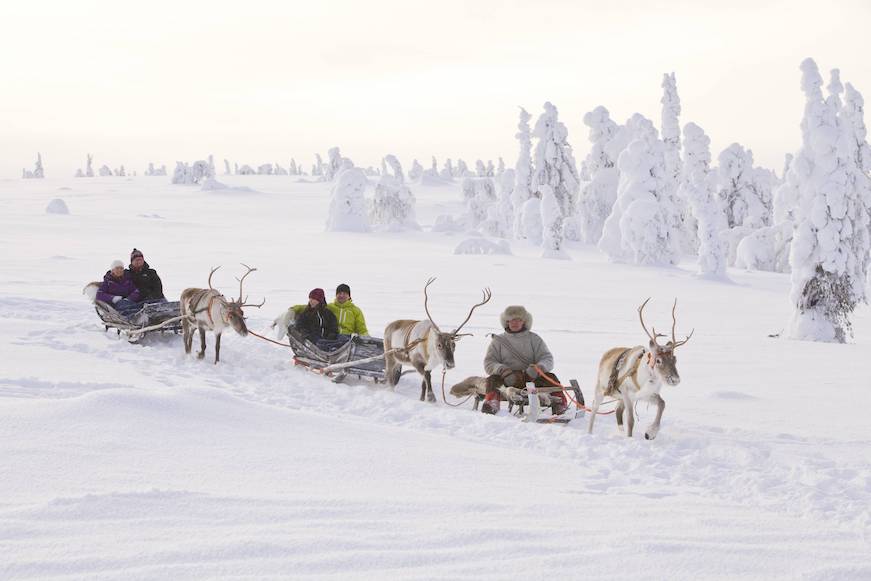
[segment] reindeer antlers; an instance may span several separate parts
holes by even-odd
[[[492,293],[488,287],[483,290],[483,300],[472,307],[463,323],[450,333],[454,337],[464,336],[470,334],[459,334],[459,332],[462,328],[470,319],[475,309],[489,302],[492,297]],[[427,316],[429,320],[437,332],[440,333],[442,332],[432,318],[428,308],[428,297],[427,288],[436,280],[435,276],[428,279],[424,289],[425,300],[424,305]]]
[[[241,278],[236,278],[240,284],[239,292],[239,296],[236,302],[238,303],[240,307],[244,306],[248,306],[258,308],[262,307],[265,303],[265,297],[259,305],[250,304],[250,305],[246,303],[247,299],[246,295],[244,302],[242,298],[243,292],[243,283],[246,277],[253,272],[257,270],[256,268],[253,268],[243,263],[239,263],[248,270],[246,272]]]
[[[675,299],[672,311],[673,324],[672,329],[672,350],[688,342],[692,336],[694,332],[694,328],[692,329],[690,334],[686,337],[686,339],[680,342],[676,341],[675,334],[676,318],[675,313],[677,301],[677,297]]]
[[[667,337],[663,334],[656,333],[655,327],[652,327],[653,333],[652,335],[647,329],[643,320],[643,310],[650,299],[649,296],[638,309],[641,325],[652,342],[658,347],[662,347],[656,340],[657,337]],[[675,337],[676,317],[675,313],[676,309],[677,300],[676,298],[672,310],[673,325],[671,335],[671,348],[672,350],[688,342],[694,332],[694,328],[685,340],[678,342]]]
[[[438,333],[441,333],[440,329],[432,318],[430,313],[428,309],[428,297],[427,288],[436,280],[435,276],[428,279],[428,280],[424,288],[425,301],[424,303],[425,311],[430,322]]]
[[[208,278],[208,285],[210,290],[214,290],[211,284],[212,275],[222,266],[219,266],[217,267],[212,268]]]
[[[461,325],[456,328],[452,334],[457,337],[460,330],[470,319],[475,309],[489,302],[492,297],[492,293],[489,288],[485,288],[482,292],[483,296],[483,300],[472,307],[468,315]]]

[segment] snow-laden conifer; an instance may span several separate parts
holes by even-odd
[[[592,144],[591,150],[583,162],[580,176],[583,181],[579,201],[580,224],[582,240],[589,244],[596,244],[601,237],[603,225],[610,212],[616,199],[619,174],[616,164],[616,159],[612,158],[607,147],[619,130],[618,124],[611,119],[608,110],[604,107],[600,106],[584,115],[583,122],[589,129],[589,138]]]
[[[515,165],[515,185],[512,195],[512,201],[515,219],[514,228],[514,237],[520,239],[525,238],[526,229],[522,221],[524,204],[532,197],[532,169],[531,144],[531,133],[529,122],[532,116],[521,106],[519,116],[518,131],[515,135],[519,145],[519,152],[517,161]]]
[[[726,219],[716,193],[716,177],[711,170],[710,140],[701,127],[693,123],[689,123],[683,128],[684,138],[683,148],[685,157],[679,197],[687,200],[698,226],[699,249],[698,254],[698,271],[700,275],[718,278],[724,278],[726,273],[728,247],[719,234],[726,229]]]
[[[331,193],[331,199],[326,229],[330,231],[341,231],[366,232],[370,230],[368,219],[364,194],[368,184],[368,180],[362,170],[355,168],[348,168],[340,171],[336,178]]]
[[[863,145],[856,140],[864,125],[861,100],[854,91],[849,104],[842,104],[840,95],[843,91],[836,70],[829,86],[829,96],[825,100],[821,91],[822,79],[813,60],[807,59],[801,63],[802,85],[806,100],[802,129],[802,145],[790,167],[786,182],[797,186],[796,228],[790,252],[791,282],[790,298],[795,308],[788,336],[797,339],[844,342],[851,333],[850,316],[858,303],[867,301],[866,281],[871,243],[869,216],[871,209],[871,186],[866,168],[861,167]]]

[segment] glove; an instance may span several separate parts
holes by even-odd
[[[112,301],[113,304],[117,304],[119,302],[123,299],[123,297],[119,295],[115,295],[117,296],[113,296]]]
[[[526,369],[526,375],[532,380],[536,379],[537,378],[539,374],[535,366],[531,365]]]

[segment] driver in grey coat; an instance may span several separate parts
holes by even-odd
[[[495,414],[499,410],[501,398],[498,388],[504,386],[523,388],[530,380],[537,387],[547,387],[560,382],[552,372],[554,364],[553,356],[542,338],[531,330],[533,319],[531,314],[523,306],[515,305],[506,308],[500,316],[500,323],[505,332],[494,336],[484,358],[484,365],[487,375],[487,394],[481,410],[485,413]],[[566,411],[566,398],[563,392],[555,392],[550,395],[554,401],[552,408],[553,415],[560,415]],[[551,380],[541,376],[539,369]]]

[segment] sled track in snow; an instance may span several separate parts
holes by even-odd
[[[202,386],[221,390],[248,401],[335,418],[340,417],[488,444],[507,453],[518,447],[586,468],[587,477],[578,482],[566,482],[566,489],[612,495],[630,495],[653,499],[694,490],[701,496],[711,496],[754,508],[823,520],[855,530],[868,540],[871,535],[871,482],[865,461],[868,442],[808,439],[797,435],[723,429],[696,424],[671,415],[655,442],[620,437],[612,421],[598,420],[594,436],[586,435],[586,418],[564,427],[525,424],[509,418],[473,413],[470,407],[455,409],[418,402],[419,384],[415,378],[405,377],[395,392],[370,384],[336,384],[293,367],[289,350],[227,333],[223,338],[221,363],[214,366],[211,335],[205,361],[184,355],[180,337],[155,337],[135,346],[107,332],[80,305],[46,301],[27,307],[25,300],[0,299],[0,317],[32,321],[52,328],[22,330],[15,342],[60,351],[77,351],[95,359],[133,365],[136,371],[164,388]],[[126,386],[99,383],[53,384],[33,378],[0,377],[0,397],[71,397],[92,390]],[[642,404],[639,408],[641,427],[653,419]],[[266,320],[251,320],[251,328],[265,333]],[[833,451],[832,456],[820,456],[820,448]],[[456,370],[448,375],[448,381],[463,374]],[[835,458],[856,458],[854,463]]]

